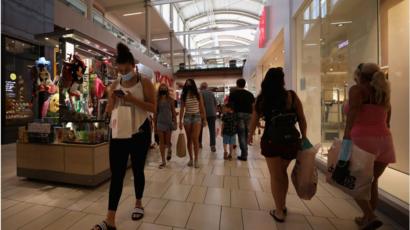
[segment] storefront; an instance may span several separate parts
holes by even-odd
[[[23,177],[60,182],[90,186],[94,186],[106,180],[110,177],[108,153],[108,124],[105,115],[105,107],[107,103],[107,93],[106,88],[112,80],[116,78],[116,73],[112,64],[115,50],[101,43],[74,30],[60,30],[60,31],[35,36],[47,47],[52,47],[54,51],[53,60],[48,60],[44,57],[40,57],[30,65],[30,83],[33,90],[33,102],[32,111],[38,111],[38,117],[32,122],[19,128],[19,136],[16,155],[17,161],[17,175]]]
[[[296,67],[295,65],[296,88],[304,106],[305,113],[309,124],[308,135],[313,143],[322,144],[323,150],[318,157],[325,163],[327,159],[326,151],[334,138],[343,138],[345,119],[343,112],[343,105],[348,101],[348,90],[354,84],[353,73],[359,64],[363,62],[371,62],[378,63],[388,74],[392,89],[391,100],[393,111],[391,121],[391,127],[396,149],[397,163],[391,165],[382,178],[380,184],[382,189],[402,201],[408,203],[408,186],[399,186],[402,182],[408,184],[409,162],[409,100],[409,4],[409,0],[382,0],[378,1],[370,0],[313,0],[306,3],[295,17],[296,43]]]

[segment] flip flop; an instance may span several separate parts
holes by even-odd
[[[271,210],[269,213],[274,219],[276,221],[280,223],[286,222],[285,221],[285,219],[281,219],[276,216],[275,214],[275,210]]]
[[[143,218],[144,216],[144,208],[140,207],[136,207],[135,209],[134,207],[134,210],[132,214],[132,220],[137,221]]]
[[[102,221],[102,222],[94,226],[92,230],[96,229],[94,228],[99,228],[101,230],[116,230],[116,227],[115,227],[108,225],[109,224],[105,221]]]

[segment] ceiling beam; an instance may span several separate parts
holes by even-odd
[[[176,37],[177,36],[186,35],[198,34],[207,33],[217,32],[234,31],[238,31],[248,29],[256,29],[257,27],[257,25],[245,25],[241,26],[224,28],[213,28],[197,30],[192,30],[179,32],[175,32]]]
[[[257,20],[259,20],[259,16],[255,14],[249,12],[238,10],[214,10],[214,15],[229,14],[238,15],[248,17]],[[191,22],[199,19],[204,17],[208,17],[208,16],[207,12],[203,12],[186,19],[185,18],[185,22]]]
[[[256,27],[258,25],[254,24],[250,23],[251,22],[246,22],[238,20],[228,20],[224,19],[226,20],[215,20],[215,24],[217,25],[226,24],[232,25],[245,26],[252,25]],[[210,26],[209,22],[205,22],[207,23],[204,23],[188,28],[188,30],[197,30],[201,29],[205,27],[205,28],[209,26]]]
[[[189,52],[198,52],[207,51],[224,50],[231,50],[244,49],[248,49],[251,47],[248,45],[234,45],[232,46],[214,47],[208,48],[204,48],[190,49],[186,51]],[[184,50],[175,50],[175,52],[181,52]],[[169,54],[169,52],[164,52],[160,54]]]
[[[151,0],[151,5],[156,5],[171,4],[185,2],[191,2],[194,0]]]

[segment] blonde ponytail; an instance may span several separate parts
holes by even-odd
[[[385,75],[382,71],[377,71],[372,75],[371,85],[375,91],[375,100],[376,104],[387,106],[391,105],[390,104],[390,92],[391,94],[390,84],[387,79]]]

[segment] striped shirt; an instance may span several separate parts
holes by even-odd
[[[187,114],[198,114],[200,112],[199,105],[199,101],[195,96],[187,95],[187,97],[185,103],[185,110]]]

